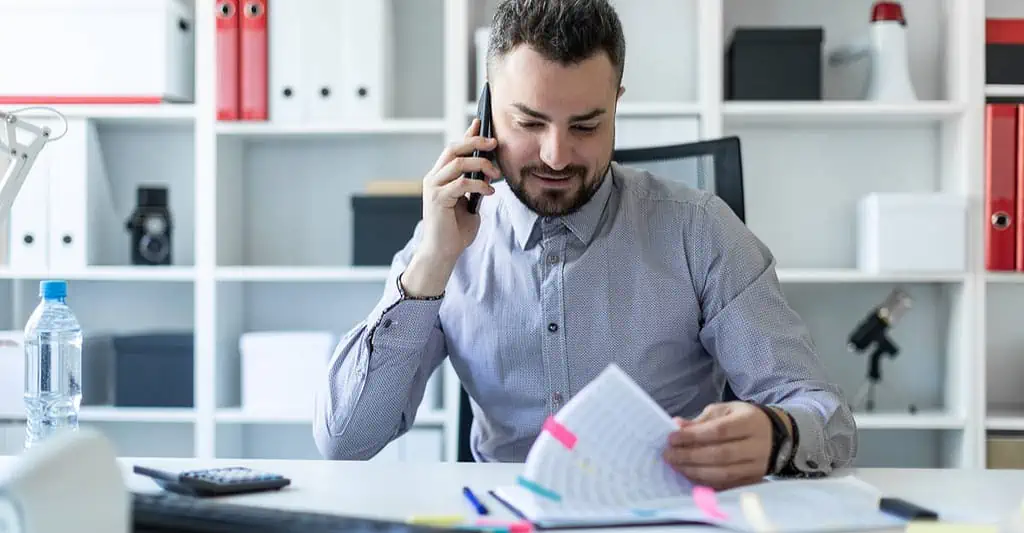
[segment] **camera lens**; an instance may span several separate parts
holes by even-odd
[[[146,234],[139,241],[139,253],[146,261],[156,264],[163,262],[167,259],[170,249],[169,243],[165,235],[159,234],[155,235],[151,234]]]

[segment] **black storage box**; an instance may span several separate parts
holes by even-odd
[[[1024,85],[1024,19],[986,19],[985,70],[986,84],[1009,85]]]
[[[109,335],[89,333],[84,336],[82,347],[82,406],[100,405],[105,406],[113,405],[116,392],[113,371],[115,354],[114,350],[113,337]]]
[[[113,336],[112,340],[114,351],[114,405],[120,407],[194,407],[194,335],[190,333],[162,333]]]
[[[820,28],[736,28],[726,54],[724,74],[725,100],[822,100],[822,46],[824,31]]]
[[[358,266],[390,266],[395,254],[407,244],[413,235],[416,225],[422,218],[422,196],[376,195],[354,195],[352,199],[353,219],[353,265]]]

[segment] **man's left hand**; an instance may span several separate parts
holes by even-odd
[[[695,483],[721,490],[758,482],[764,477],[768,469],[772,447],[772,427],[770,419],[759,407],[745,402],[729,402],[709,405],[698,417],[692,420],[676,419],[679,429],[671,434],[664,458],[672,467]]]

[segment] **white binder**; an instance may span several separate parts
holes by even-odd
[[[63,270],[81,269],[101,262],[100,235],[109,229],[120,225],[115,217],[108,179],[105,171],[96,125],[89,120],[69,119],[67,135],[46,147],[53,151],[49,174],[49,188],[48,261],[50,269]]]
[[[341,123],[345,118],[345,109],[343,104],[346,88],[347,53],[343,50],[346,40],[345,34],[351,25],[347,21],[350,0],[313,0],[314,7],[306,12],[307,20],[304,33],[304,42],[309,44],[303,48],[302,62],[307,82],[303,92],[307,105],[306,121],[316,123]],[[367,43],[362,48],[368,51],[371,45]],[[367,25],[372,25],[374,21],[365,21]]]
[[[291,0],[278,4],[268,16],[268,32],[269,120],[276,123],[336,124],[356,121],[385,119],[391,116],[394,72],[393,21],[392,0]]]
[[[29,271],[45,271],[48,263],[48,215],[49,176],[54,147],[66,138],[49,144],[41,150],[32,168],[26,177],[19,193],[14,200],[11,207],[9,226],[9,266],[10,270]],[[50,127],[54,136],[59,135],[62,128],[60,121],[35,120],[34,125]],[[28,143],[30,139],[22,139],[19,135],[19,140]]]
[[[391,0],[345,0],[339,4],[344,9],[340,32],[334,31],[342,40],[343,55],[340,65],[343,72],[343,81],[340,102],[344,118],[359,120],[384,119],[392,115],[391,105],[394,82],[393,75],[394,53],[393,47],[394,37],[393,9]],[[331,3],[338,0],[320,0]]]
[[[315,43],[310,36],[306,35],[315,19],[319,0],[291,0],[275,3],[268,15],[268,43],[269,121],[276,123],[300,123],[306,119],[311,88],[304,72],[304,64],[308,62],[306,55],[311,52]]]

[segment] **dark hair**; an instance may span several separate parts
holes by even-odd
[[[616,72],[617,84],[621,83],[625,57],[625,39],[618,15],[608,0],[501,0],[491,23],[488,50],[488,71],[496,59],[504,56],[520,45],[528,45],[548,60],[570,65],[584,61],[600,51],[606,52]]]

